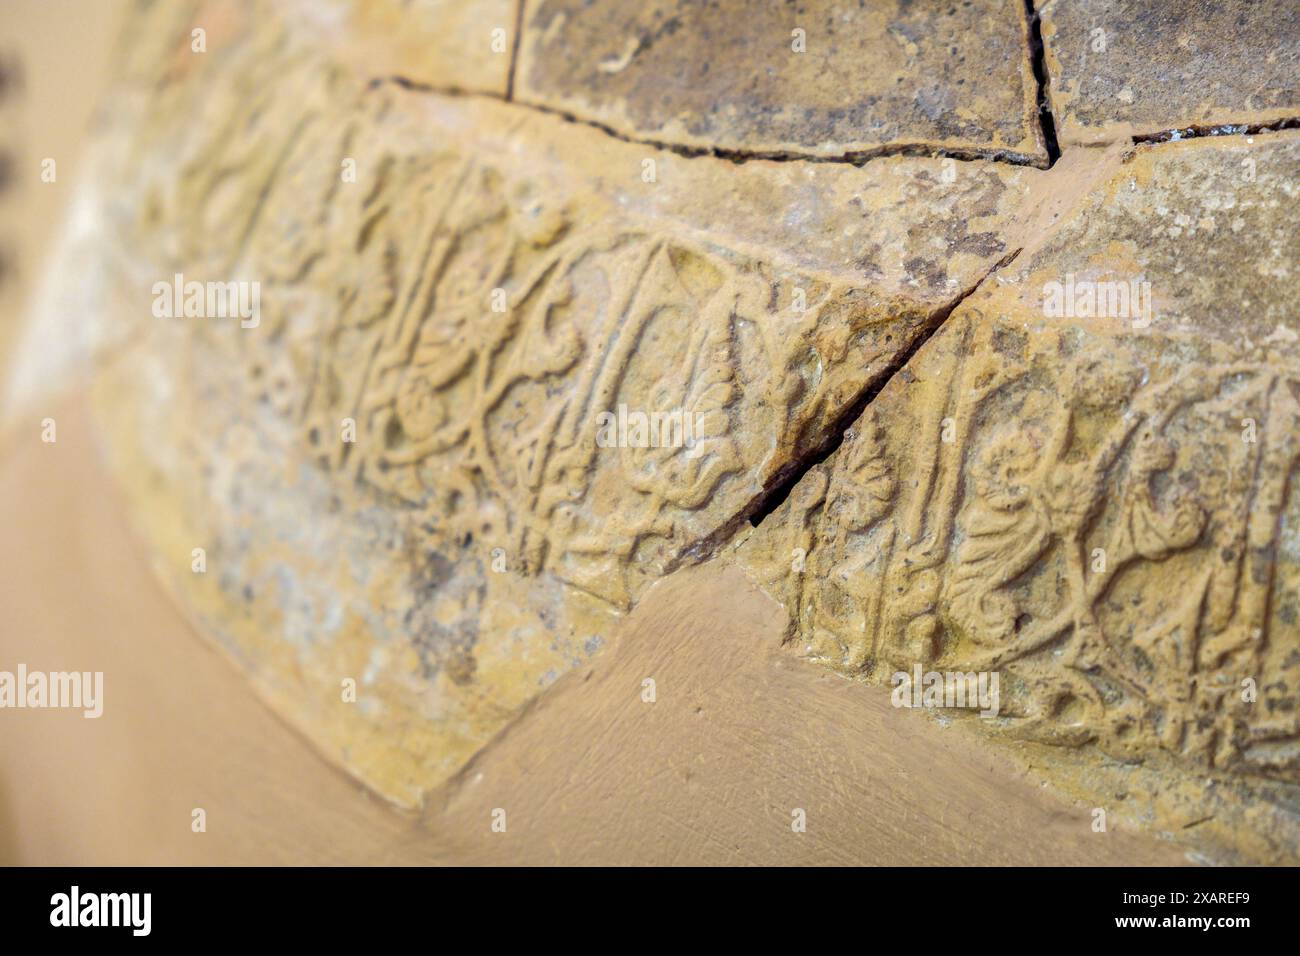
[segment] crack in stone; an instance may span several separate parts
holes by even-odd
[[[519,53],[523,31],[525,6],[526,0],[516,0],[515,30],[512,44],[511,57],[507,77],[507,85],[504,99],[509,102],[514,102],[515,79],[519,60]]]
[[[1005,255],[967,289],[933,314],[910,345],[891,360],[885,368],[864,385],[857,395],[840,410],[818,444],[782,467],[764,489],[730,519],[713,532],[685,549],[664,567],[665,576],[685,566],[701,563],[714,557],[718,549],[733,537],[746,522],[756,527],[783,503],[806,474],[827,460],[843,443],[846,433],[870,405],[944,324],[956,309],[979,289],[988,278],[1012,263],[1023,249],[1017,248]]]
[[[395,75],[372,78],[366,87],[373,90],[389,83],[408,91],[455,97],[482,97],[598,130],[616,140],[635,145],[641,145],[688,158],[710,157],[740,165],[750,161],[829,163],[862,167],[872,160],[892,156],[910,156],[952,159],[965,162],[994,162],[1042,169],[1051,168],[1062,155],[1048,98],[1048,80],[1043,63],[1037,14],[1032,12],[1032,0],[1026,0],[1032,19],[1031,29],[1035,48],[1034,71],[1039,83],[1039,114],[1049,159],[1046,165],[1034,157],[1011,150],[964,150],[923,143],[888,144],[870,149],[827,156],[786,151],[739,150],[716,147],[694,147],[624,134],[607,125],[554,107],[514,99],[513,87],[515,64],[511,65],[506,95],[454,86],[438,86]],[[1219,124],[1212,126],[1192,126],[1133,136],[1130,141],[1138,145],[1154,145],[1210,136],[1253,135],[1300,127],[1300,116],[1261,124]],[[1092,145],[1105,146],[1112,143],[1106,142]]]
[[[1157,144],[1182,141],[1199,138],[1262,134],[1300,128],[1300,117],[1291,117],[1266,123],[1252,124],[1233,124],[1193,125],[1185,127],[1168,129],[1153,133],[1132,136],[1133,144]]]
[[[1050,76],[1046,68],[1045,51],[1041,30],[1041,18],[1034,5],[1034,0],[1025,0],[1025,4],[1029,36],[1029,56],[1037,87],[1037,110],[1045,148],[1048,154],[1048,169],[1062,156],[1057,136],[1055,120],[1051,107],[1049,90]]]
[[[761,493],[741,514],[735,523],[737,527],[747,519],[756,528],[785,501],[799,482],[810,470],[826,461],[842,444],[846,433],[878,396],[944,324],[956,309],[979,289],[989,277],[1012,263],[1022,250],[1018,247],[1007,254],[984,273],[971,287],[933,315],[911,344],[897,355],[882,372],[865,385],[856,397],[841,410],[821,443],[783,469],[770,488]]]
[[[751,161],[827,163],[862,166],[874,159],[891,156],[914,156],[952,159],[965,162],[997,162],[1011,165],[1044,168],[1041,159],[1013,150],[997,149],[984,150],[952,148],[924,142],[887,144],[863,150],[849,151],[834,155],[818,155],[785,150],[743,150],[718,147],[695,147],[647,138],[630,136],[598,121],[584,118],[558,108],[513,98],[513,66],[506,96],[486,91],[472,90],[454,86],[436,86],[397,75],[373,78],[368,85],[371,90],[390,83],[408,91],[458,97],[477,96],[509,103],[520,108],[556,117],[564,121],[596,129],[616,140],[635,145],[641,145],[689,158],[712,157],[739,165]]]
[[[826,461],[842,445],[846,432],[964,301],[971,297],[992,275],[1009,265],[1023,250],[1017,247],[992,266],[967,290],[933,314],[910,345],[891,360],[882,372],[871,378],[826,428],[822,441],[779,469],[766,488],[713,532],[683,550],[664,567],[665,574],[708,559],[747,522],[756,527],[778,508],[808,472]],[[367,87],[371,90],[390,83],[408,91],[458,97],[480,96],[596,129],[616,140],[666,151],[688,158],[712,157],[740,164],[753,160],[835,163],[861,165],[874,158],[893,155],[927,156],[972,161],[988,161],[1043,168],[1039,160],[1016,152],[1000,150],[982,151],[954,150],[927,144],[897,144],[834,156],[692,147],[628,136],[604,124],[556,108],[513,99],[515,64],[513,60],[506,95],[419,82],[399,75],[372,78]],[[1062,156],[1048,94],[1050,80],[1045,67],[1040,20],[1032,0],[1025,0],[1029,27],[1032,65],[1038,85],[1039,114],[1050,168]],[[1191,127],[1132,137],[1133,144],[1155,144],[1197,137],[1266,133],[1300,126],[1300,118],[1289,118],[1268,124],[1248,125],[1221,124],[1211,127]]]

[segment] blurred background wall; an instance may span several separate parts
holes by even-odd
[[[37,285],[43,264],[76,181],[82,149],[98,101],[111,70],[111,56],[127,4],[126,0],[1,0],[0,5],[0,368],[6,368],[22,313]],[[42,163],[46,158],[55,159],[55,181],[42,182]]]

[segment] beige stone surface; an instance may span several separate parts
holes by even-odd
[[[472,819],[474,768],[495,768],[506,794],[526,789],[531,763],[564,715],[597,723],[616,711],[611,693],[646,654],[656,626],[676,633],[683,662],[698,659],[675,616],[628,625],[649,599],[694,572],[733,559],[790,613],[785,621],[735,576],[711,567],[708,593],[731,588],[738,620],[770,616],[793,656],[764,648],[761,665],[728,687],[737,701],[750,685],[817,699],[826,766],[853,767],[821,680],[888,684],[897,669],[997,675],[1005,682],[1002,710],[962,721],[966,741],[993,741],[1073,799],[1194,846],[1204,859],[1294,863],[1300,828],[1296,550],[1300,332],[1296,332],[1294,209],[1300,134],[1237,129],[1186,142],[1134,144],[1140,124],[1102,119],[1104,150],[1064,136],[1065,154],[1046,171],[1022,4],[914,5],[843,11],[788,53],[784,9],[528,4],[504,82],[455,81],[456,58],[422,46],[420,15],[391,5],[335,3],[307,12],[298,6],[205,2],[141,10],[150,40],[126,54],[85,188],[76,245],[56,266],[80,278],[46,303],[25,377],[10,394],[38,395],[46,357],[64,347],[94,355],[92,406],[115,475],[164,582],[197,629],[219,642],[278,711],[330,758],[404,808],[425,803],[445,820]],[[1051,94],[1072,123],[1101,101],[1048,51]],[[616,682],[576,686],[609,660],[616,633],[645,645],[606,672]],[[773,35],[783,57],[824,57],[817,69],[766,67],[756,51]],[[256,314],[234,314],[217,296],[256,285]],[[1044,10],[1044,34],[1060,51],[1074,33]],[[894,726],[853,696],[843,717]],[[665,723],[688,750],[698,745],[679,709]],[[573,736],[556,735],[554,765],[574,767]],[[736,727],[772,726],[760,709],[737,709]],[[836,832],[865,846],[882,837],[850,823]],[[525,812],[540,831],[556,826],[552,805]],[[768,765],[720,758],[734,780]],[[467,77],[488,61],[471,35]],[[581,809],[607,821],[618,795]],[[188,24],[202,22],[208,49],[196,52]]]
[[[1300,337],[1295,328],[1293,272],[1300,248],[1290,213],[1300,172],[1300,133],[1212,139],[1135,150],[1118,160],[1059,226],[971,295],[873,402],[834,457],[796,488],[778,523],[741,548],[758,576],[798,613],[791,640],[801,654],[881,684],[911,670],[1001,674],[1001,713],[987,725],[996,734],[1069,748],[1089,747],[1133,769],[1125,785],[1099,781],[1096,758],[1084,768],[1060,758],[1061,775],[1079,772],[1151,805],[1153,818],[1206,827],[1199,835],[1275,861],[1294,860],[1299,824],[1286,796],[1300,779],[1296,693],[1300,682],[1300,556],[1294,545],[1300,510],[1293,482],[1300,456]]]
[[[1300,117],[1300,9],[1290,0],[1231,0],[1225,3],[1202,0],[1054,0],[1039,5],[1051,101],[1062,143],[1107,142],[1183,129],[1265,125]]]
[[[508,104],[365,82],[274,21],[230,22],[227,40],[200,58],[182,54],[164,83],[138,86],[139,118],[109,133],[103,146],[102,193],[107,222],[131,257],[105,252],[106,353],[97,402],[120,471],[155,544],[165,576],[207,631],[216,632],[305,731],[388,797],[407,804],[461,765],[537,692],[596,652],[645,586],[672,569],[706,559],[802,456],[816,449],[859,395],[883,378],[911,345],[1009,253],[1011,213],[1031,203],[1036,169],[898,155],[861,170],[849,165],[690,158],[614,139],[593,128]],[[255,328],[234,319],[154,316],[155,284],[258,280],[262,310]],[[687,415],[695,441],[642,435],[620,423],[629,415]],[[335,701],[348,678],[378,690],[361,721],[341,722]],[[191,573],[193,549],[205,549],[207,572]]]
[[[1038,119],[1024,5],[1016,0],[955,4],[888,2],[852,5],[818,0],[796,6],[763,3],[744,6],[682,2],[621,3],[617,0],[527,0],[517,80],[517,99],[564,111],[601,124],[625,136],[705,150],[835,157],[908,147],[1015,156],[1018,161],[1046,162]]]

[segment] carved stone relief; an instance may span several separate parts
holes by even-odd
[[[700,40],[729,9],[549,2],[413,5],[387,0],[272,5],[208,1],[141,7],[154,41],[125,53],[115,107],[106,114],[85,206],[94,312],[74,337],[95,347],[95,404],[112,461],[169,589],[281,710],[326,753],[394,802],[413,806],[449,778],[561,674],[584,666],[656,581],[692,563],[733,558],[790,610],[790,647],[853,678],[883,684],[914,667],[1001,675],[1001,706],[983,727],[1071,780],[1141,794],[1136,813],[1217,827],[1250,859],[1293,856],[1295,821],[1260,822],[1300,786],[1297,493],[1300,380],[1293,283],[1300,135],[1284,129],[1157,143],[1150,127],[1220,116],[1141,88],[1129,99],[1090,92],[1132,72],[1132,50],[1084,68],[1077,15],[1052,2],[1041,11],[1050,77],[1034,81],[1035,19],[1020,2],[981,2],[940,14],[905,2],[829,20],[808,49],[848,71],[812,71],[787,61],[785,13],[764,9],[717,58],[738,57],[769,33],[781,41],[781,65],[704,77],[695,46],[667,43],[678,28]],[[836,53],[859,29],[888,41],[866,65]],[[1281,82],[1242,116],[1277,124],[1289,101]],[[1037,95],[1062,118],[1062,142],[1106,144],[1058,155]],[[190,56],[190,25],[203,21],[209,49]],[[355,707],[339,707],[341,681],[365,690]],[[1225,109],[1242,100],[1224,78]]]
[[[828,438],[842,412],[1011,250],[1010,212],[1028,204],[1035,169],[981,162],[953,182],[950,159],[885,157],[870,168],[695,158],[612,139],[596,129],[484,99],[443,95],[353,73],[267,14],[265,23],[231,22],[228,46],[138,87],[141,115],[110,136],[102,149],[109,226],[134,257],[113,263],[115,360],[102,372],[100,405],[126,485],[153,498],[157,551],[177,557],[167,575],[183,601],[244,660],[284,660],[260,677],[303,727],[383,792],[406,803],[454,771],[536,692],[608,641],[610,625],[663,573],[710,557],[800,459]],[[258,282],[260,314],[253,320],[159,316],[148,307],[154,287],[215,280]],[[349,717],[333,706],[340,679],[357,674],[383,691],[374,711]],[[186,556],[203,546],[215,571],[194,576]]]
[[[1286,220],[1300,166],[1300,135],[1280,132],[1248,141],[1200,141],[1130,154],[1055,233],[967,300],[872,403],[828,462],[809,473],[774,520],[741,547],[741,561],[798,615],[790,638],[804,655],[881,684],[913,669],[1001,675],[1001,707],[988,728],[1003,736],[1068,747],[1092,746],[1127,765],[1169,754],[1188,776],[1202,772],[1300,784],[1296,687],[1300,665],[1300,559],[1293,545],[1300,514],[1294,483],[1300,451],[1300,362],[1291,289],[1284,280],[1300,250]],[[1058,294],[1071,300],[1070,315],[1059,314]]]

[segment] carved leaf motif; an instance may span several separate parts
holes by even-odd
[[[885,451],[883,435],[877,423],[871,422],[864,427],[862,435],[854,443],[851,449],[846,475],[841,476],[834,491],[830,509],[846,532],[859,532],[867,529],[887,513],[895,496],[897,483]]]
[[[669,375],[658,380],[651,390],[651,408],[660,414],[680,411],[683,432],[690,431],[690,443],[661,442],[659,447],[627,448],[632,470],[632,484],[640,490],[659,495],[663,500],[682,508],[698,508],[707,501],[719,482],[728,474],[743,466],[730,431],[729,407],[737,395],[730,358],[729,328],[723,327],[710,331],[704,345],[706,365],[691,381],[683,382]]]

